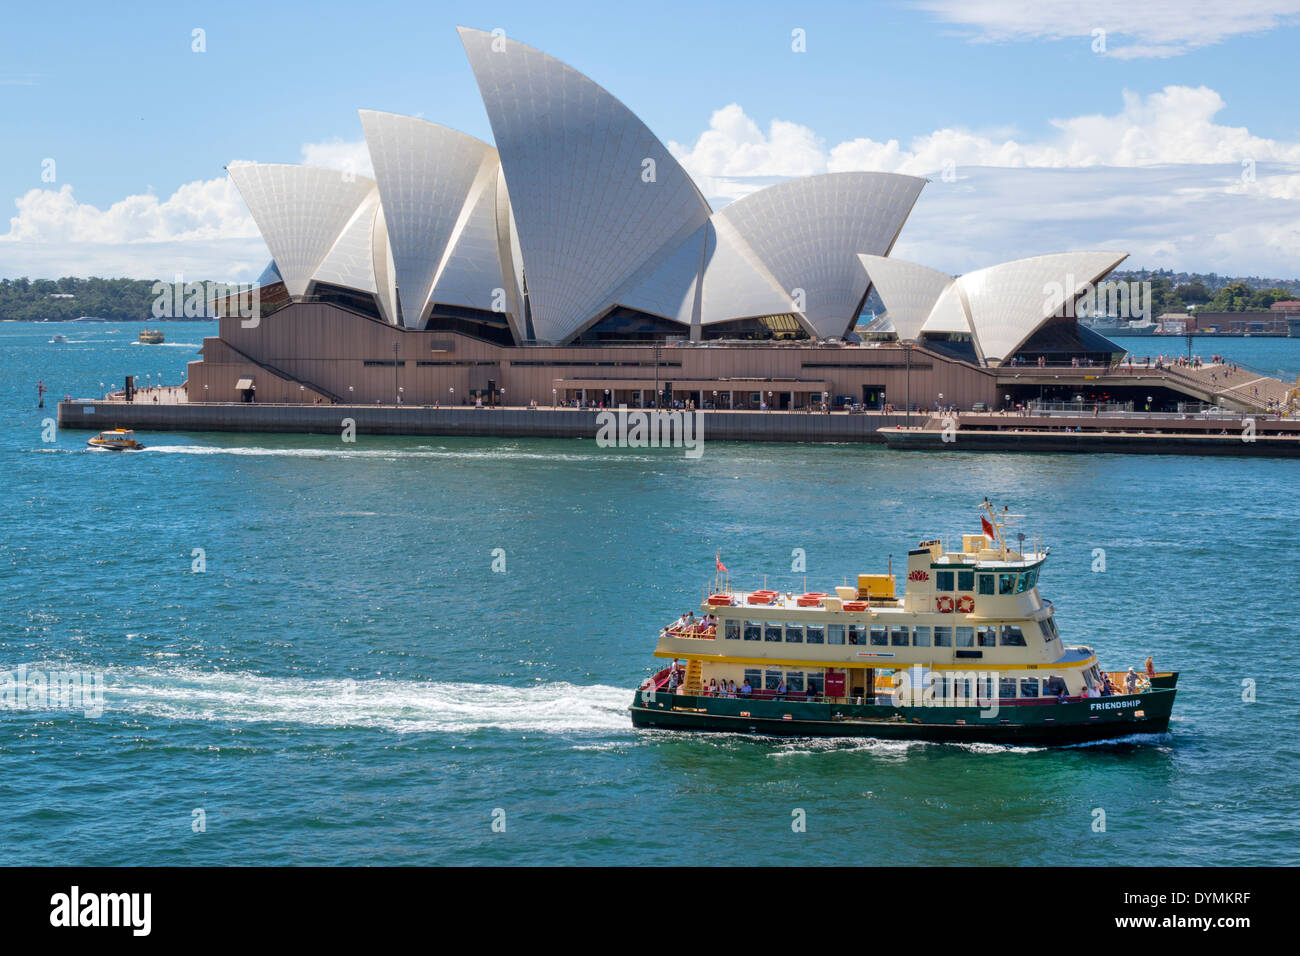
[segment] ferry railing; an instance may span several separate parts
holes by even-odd
[[[661,629],[661,636],[668,636],[677,638],[696,639],[705,639],[712,640],[716,639],[716,626],[710,626],[703,628],[691,626],[682,627],[674,624]]]

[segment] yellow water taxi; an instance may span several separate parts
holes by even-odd
[[[118,451],[134,451],[143,450],[144,446],[135,439],[133,430],[123,429],[114,429],[102,432],[87,440],[87,445],[96,449]]]

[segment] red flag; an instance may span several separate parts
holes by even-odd
[[[986,516],[981,515],[981,521],[983,533],[990,539],[996,539],[995,529]]]
[[[727,572],[727,568],[723,565],[720,559],[720,549],[715,557],[716,569],[722,572]]]

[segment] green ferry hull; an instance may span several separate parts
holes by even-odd
[[[732,733],[779,737],[859,737],[940,742],[1042,745],[1064,745],[1167,732],[1176,690],[1157,686],[1147,693],[1027,706],[1003,706],[991,714],[976,707],[864,705],[707,697],[661,694],[647,696],[638,691],[630,708],[633,725],[638,728]]]

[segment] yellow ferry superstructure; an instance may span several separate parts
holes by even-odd
[[[843,728],[846,721],[920,724],[918,736],[947,739],[934,731],[947,721],[953,740],[972,737],[972,707],[984,713],[973,725],[999,729],[980,739],[1071,736],[1041,725],[1083,721],[1074,735],[1084,740],[1107,735],[1088,729],[1122,713],[1129,718],[1129,733],[1165,730],[1177,674],[1104,672],[1092,646],[1065,644],[1055,622],[1052,602],[1041,597],[1037,581],[1049,552],[1040,545],[1011,547],[1005,539],[1005,520],[986,503],[982,533],[962,535],[959,549],[932,538],[908,552],[903,593],[897,594],[893,574],[859,575],[856,585],[841,585],[827,592],[734,591],[721,580],[704,595],[696,622],[661,629],[654,655],[675,662],[649,680],[632,712],[638,726],[678,726],[684,729],[723,729],[759,719],[784,721],[775,732],[796,733],[823,718]],[[683,722],[661,716],[682,704],[678,698],[702,701],[707,719]],[[727,696],[731,684],[750,687],[749,697]],[[1151,707],[1142,705],[1142,695],[1167,690]],[[789,713],[792,704],[829,706],[826,715],[805,705]],[[748,707],[721,706],[723,700],[744,700]],[[759,713],[770,703],[784,704],[771,714]],[[1084,708],[1062,709],[1059,704],[1085,704]],[[733,708],[739,721],[722,720]],[[813,727],[810,732],[825,733],[835,728]]]

